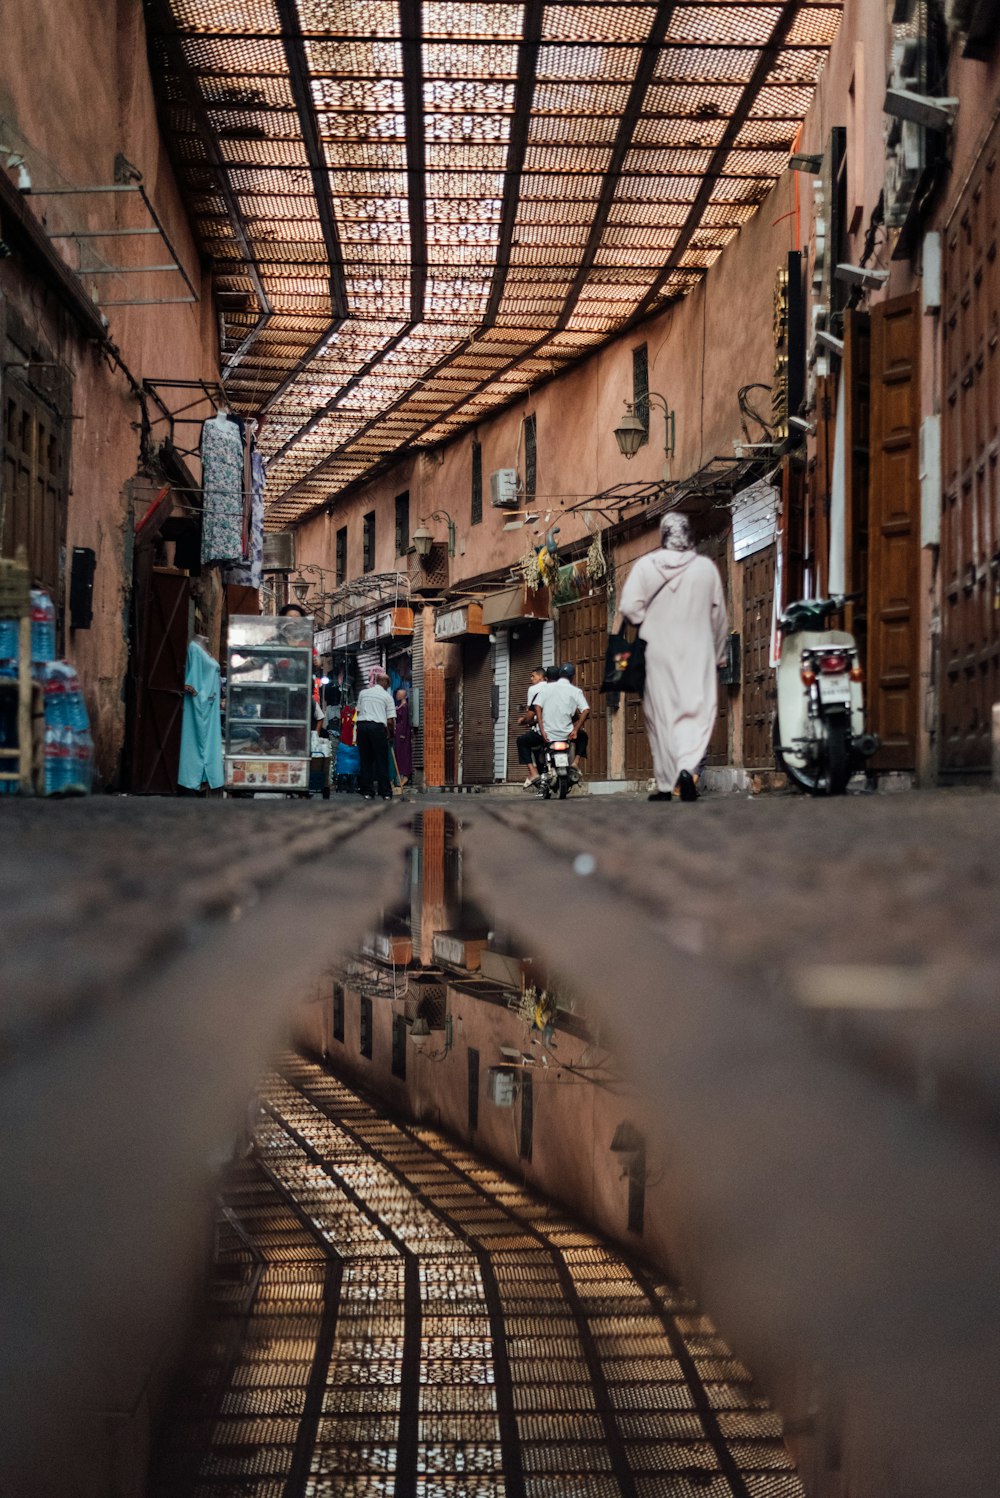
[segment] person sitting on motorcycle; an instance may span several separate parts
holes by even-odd
[[[583,715],[589,715],[589,706],[583,693],[575,684],[576,668],[572,662],[564,662],[560,669],[560,674],[575,688],[578,713],[576,720],[577,730],[577,737],[575,741],[575,758],[577,762],[581,761],[586,758],[589,741],[589,733],[582,727]],[[579,770],[576,777],[579,778]]]
[[[538,665],[530,672],[530,681],[525,710],[517,719],[518,724],[525,728],[524,732],[518,735],[516,739],[519,763],[527,767],[527,777],[524,783],[524,789],[536,788],[539,778],[539,764],[544,745],[539,726],[538,712],[541,700],[547,688],[544,668]]]
[[[590,711],[586,698],[563,673],[559,666],[551,666],[546,669],[546,687],[539,714],[542,737],[546,743],[565,741],[571,745],[572,756],[579,733]]]

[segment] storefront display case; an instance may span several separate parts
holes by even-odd
[[[229,621],[227,667],[227,702],[224,782],[229,793],[281,792],[306,796],[309,792],[313,670],[312,621],[292,615],[284,617],[260,616],[232,616]]]

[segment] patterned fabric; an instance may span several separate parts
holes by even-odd
[[[266,472],[264,461],[259,452],[254,449],[251,456],[252,470],[252,490],[248,557],[242,563],[225,569],[224,581],[228,584],[234,584],[259,589],[262,583],[264,510],[264,496]]]
[[[201,556],[202,564],[213,562],[241,563],[243,559],[243,444],[239,426],[224,416],[219,415],[203,423],[201,441],[201,457],[203,469],[203,514]]]

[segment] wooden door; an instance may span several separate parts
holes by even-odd
[[[991,753],[991,708],[1000,698],[1000,255],[1000,122],[994,127],[946,229],[943,262],[943,310],[944,402],[942,415],[943,501],[941,546],[942,604],[940,715],[940,765],[946,773],[989,770]]]
[[[181,740],[183,697],[187,649],[190,584],[187,577],[150,569],[145,578],[137,574],[136,663],[130,786],[134,794],[176,794]]]
[[[3,468],[0,478],[0,555],[13,559],[21,548],[26,553],[33,584],[46,589],[56,608],[58,646],[62,648],[68,473],[67,424],[47,403],[10,375],[4,387]]]
[[[743,766],[757,768],[770,768],[774,761],[772,726],[776,698],[775,673],[770,664],[770,651],[775,573],[775,546],[771,545],[747,558],[743,565],[744,604],[742,642],[743,664]]]
[[[589,702],[590,714],[586,727],[589,737],[587,757],[580,765],[584,778],[604,780],[608,773],[607,744],[607,712],[606,699],[599,689],[603,676],[608,629],[607,597],[604,588],[571,604],[561,606],[559,611],[557,657],[559,663],[572,662],[576,668],[575,682]]]
[[[845,313],[844,393],[845,455],[845,592],[861,592],[862,597],[845,608],[844,627],[854,634],[862,661],[866,658],[867,645],[868,527],[871,402],[871,342],[869,313],[849,311]]]
[[[871,764],[875,770],[911,770],[915,769],[918,720],[919,460],[919,306],[916,292],[887,301],[874,309],[871,320],[871,414],[868,587],[868,718],[884,745]]]

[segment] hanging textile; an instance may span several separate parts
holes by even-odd
[[[263,458],[254,446],[251,453],[252,479],[251,506],[247,557],[243,561],[225,570],[225,582],[258,589],[262,586],[264,510],[264,498],[266,471]]]
[[[197,640],[191,640],[187,650],[178,784],[197,791],[205,780],[211,788],[219,788],[224,781],[220,704],[220,667],[205,647]]]
[[[357,742],[356,735],[356,708],[345,703],[340,710],[340,742],[346,745],[354,746]]]
[[[244,448],[240,427],[225,415],[219,414],[203,423],[201,438],[203,508],[201,564],[212,562],[240,563],[243,559],[244,467]]]

